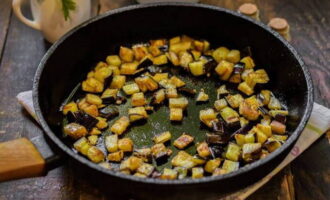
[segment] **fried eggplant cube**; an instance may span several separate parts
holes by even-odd
[[[173,157],[173,159],[171,161],[172,166],[177,167],[183,167],[189,169],[197,165],[198,164],[194,161],[194,157],[187,153],[188,152],[183,151],[179,151],[177,155]]]
[[[105,146],[108,151],[108,152],[112,153],[117,151],[118,149],[118,135],[114,134],[115,135],[107,135],[105,138]]]
[[[183,149],[187,147],[189,145],[194,141],[194,137],[188,134],[185,133],[183,134],[178,138],[174,141],[173,145],[179,149]]]
[[[241,147],[236,144],[232,143],[228,143],[230,144],[227,147],[227,151],[225,153],[225,157],[230,160],[234,161],[238,161],[240,159],[241,153]]]
[[[153,140],[156,144],[160,143],[164,143],[170,140],[171,140],[171,133],[168,131],[161,133],[155,136],[154,136]]]
[[[230,77],[234,69],[234,64],[230,62],[223,60],[217,65],[217,67],[215,69],[216,73],[219,75],[221,80],[227,81]]]
[[[187,107],[188,103],[188,102],[187,98],[183,97],[179,97],[181,98],[170,98],[169,101],[169,107],[172,108],[178,108],[185,109]]]
[[[150,103],[155,104],[161,104],[165,99],[165,90],[163,89],[162,89],[158,90],[158,91],[154,93],[152,100],[152,102]]]
[[[139,106],[143,106],[147,104],[145,103],[147,103],[143,93],[141,92],[137,93],[136,93],[132,95],[131,102],[132,106],[136,107]]]
[[[226,98],[227,101],[232,108],[238,108],[240,105],[244,100],[245,99],[241,96],[243,95],[237,94],[233,95],[227,95]]]
[[[198,144],[197,145],[197,152],[200,157],[206,158],[210,156],[211,154],[208,144],[204,141]]]
[[[133,62],[131,63],[123,63],[120,68],[120,74],[125,75],[133,75],[136,71],[138,67],[139,62],[138,64],[138,62]]]
[[[83,126],[79,124],[75,123],[70,123],[65,126],[64,127],[64,133],[74,139],[78,139],[87,135],[88,132],[86,128]]]
[[[275,133],[280,134],[285,134],[286,130],[286,125],[283,124],[275,120],[273,120],[270,125],[271,126],[271,130]]]
[[[73,113],[78,111],[78,107],[76,103],[75,102],[71,102],[69,103],[64,106],[63,105],[62,111],[64,115],[67,115],[68,112],[72,112]]]
[[[129,138],[121,138],[123,139],[119,139],[118,142],[118,149],[122,150],[124,152],[132,152],[133,150],[133,141]]]
[[[202,167],[196,167],[192,168],[192,177],[191,175],[192,179],[196,179],[204,177],[204,171]]]
[[[84,155],[87,155],[88,150],[91,146],[86,138],[87,137],[82,137],[73,144],[74,148],[75,149],[79,152]]]
[[[92,146],[88,149],[87,154],[87,156],[92,162],[97,163],[98,163],[104,160],[105,156],[103,152],[98,148],[94,146]]]
[[[166,91],[166,97],[169,98],[177,98],[178,96],[177,89],[175,88],[166,88],[165,93]]]
[[[109,55],[108,57],[107,55],[106,61],[109,65],[116,66],[120,66],[121,64],[121,60],[119,56],[117,55]]]
[[[185,86],[185,82],[181,80],[181,79],[176,76],[172,76],[169,80],[169,82],[177,87],[177,88]]]
[[[115,75],[113,78],[111,83],[110,86],[111,89],[121,89],[124,85],[126,81],[126,76],[120,75]]]
[[[225,170],[226,173],[228,173],[238,170],[239,166],[239,162],[237,162],[229,160],[225,160],[222,166],[222,169]]]
[[[116,121],[115,122],[111,127],[110,129],[111,131],[112,132],[118,135],[120,135],[124,133],[130,124],[130,121],[128,117],[124,116],[120,118]]]
[[[197,102],[207,102],[209,99],[209,95],[204,92],[204,89],[201,89],[201,90],[197,96],[196,101]]]
[[[143,119],[147,119],[148,117],[148,115],[145,109],[145,107],[136,107],[132,108],[129,108],[128,110],[129,120],[132,122],[137,121]]]
[[[153,165],[147,163],[143,163],[137,170],[137,172],[145,175],[148,177],[154,172],[155,168]]]
[[[151,147],[151,151],[153,158],[157,161],[155,162],[160,163],[167,160],[168,156],[168,150],[163,143],[158,143],[160,144],[155,144],[155,145]]]
[[[140,92],[139,86],[135,83],[130,83],[132,84],[128,84],[124,86],[123,87],[123,91],[128,95],[132,95],[132,94]]]
[[[170,108],[170,120],[173,121],[182,121],[183,119],[183,109],[179,108]]]
[[[99,105],[103,104],[102,103],[102,99],[98,96],[93,94],[87,94],[85,100],[86,98],[86,102],[90,104]]]
[[[220,166],[221,160],[220,158],[215,158],[217,159],[214,159],[207,161],[204,167],[204,170],[209,173],[213,173],[214,170]]]
[[[216,114],[212,108],[207,108],[209,109],[201,110],[200,109],[199,117],[202,122],[209,127],[212,127],[212,121],[218,121],[217,117],[216,119]]]
[[[218,111],[219,111],[224,108],[228,106],[226,105],[228,105],[226,100],[224,99],[218,99],[220,100],[216,100],[214,103],[214,108]]]
[[[151,148],[142,148],[140,149],[135,149],[133,153],[133,155],[140,158],[145,162],[150,162],[151,160]]]
[[[164,168],[164,170],[160,178],[163,179],[173,180],[177,178],[178,172],[176,170],[167,168]]]
[[[134,54],[133,50],[132,50],[129,48],[121,46],[120,48],[119,55],[122,61],[123,60],[125,62],[132,62],[134,58]]]
[[[121,150],[119,151],[108,154],[108,155],[107,157],[109,161],[116,162],[120,162],[124,157],[124,152]]]

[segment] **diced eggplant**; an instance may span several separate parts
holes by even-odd
[[[100,129],[100,130],[104,129],[108,127],[107,119],[101,117],[97,117],[98,123],[96,124],[96,128]]]
[[[164,79],[164,80],[159,81],[159,85],[163,88],[167,89],[170,88],[176,88],[176,86],[170,83],[169,80]]]
[[[98,80],[93,77],[89,77],[91,78],[87,78],[87,80],[83,81],[82,84],[82,90],[86,92],[97,93],[102,92],[104,88],[104,84]]]
[[[275,133],[280,134],[285,134],[286,130],[286,125],[279,122],[275,120],[273,120],[270,125],[271,126],[271,130]]]
[[[169,75],[168,73],[156,73],[156,74],[152,76],[152,79],[156,81],[156,82],[160,82],[162,80],[167,80]]]
[[[244,127],[249,124],[249,121],[243,117],[240,117],[240,126],[243,127]]]
[[[172,52],[169,52],[166,54],[168,58],[174,66],[179,66],[180,65],[180,61],[179,58],[176,53]]]
[[[160,143],[164,143],[170,140],[171,140],[171,133],[169,131],[165,131],[167,132],[164,132],[155,136],[154,136],[153,140],[156,144]]]
[[[97,163],[98,163],[104,160],[105,156],[103,152],[98,148],[94,146],[92,146],[88,149],[87,154],[87,156],[92,162]]]
[[[110,163],[106,162],[102,162],[98,164],[100,166],[106,169],[111,169],[111,167]]]
[[[175,88],[167,88],[165,89],[166,97],[169,98],[177,98],[178,96],[177,89]]]
[[[183,109],[179,108],[170,108],[170,120],[173,121],[182,121],[183,117]]]
[[[84,126],[87,130],[91,130],[94,126],[95,127],[98,122],[98,120],[92,116],[88,114],[83,111],[78,111],[74,113],[73,112],[74,119],[75,117],[75,122]]]
[[[118,142],[118,149],[123,151],[124,152],[132,152],[133,150],[133,141],[129,138],[121,138],[123,139],[119,139]]]
[[[100,135],[102,133],[98,128],[94,127],[95,128],[91,128],[93,129],[89,131],[89,134],[92,135]]]
[[[225,47],[221,47],[217,48],[217,49],[213,51],[212,55],[213,57],[218,63],[225,59],[226,59],[227,56],[230,51]]]
[[[114,135],[116,134],[112,135],[107,135],[105,138],[105,146],[108,151],[108,152],[112,153],[118,151],[118,135]]]
[[[126,76],[120,75],[115,75],[113,78],[111,83],[110,86],[111,89],[121,89],[124,85],[126,81]]]
[[[87,137],[83,137],[79,139],[73,144],[74,149],[78,151],[80,153],[84,155],[87,155],[87,153],[89,149],[91,146],[86,138]]]
[[[167,149],[163,143],[158,143],[160,144],[155,144],[155,145],[151,147],[151,152],[154,159],[156,160],[157,164],[161,164],[167,161],[168,157],[168,153]]]
[[[235,134],[234,137],[236,142],[239,146],[243,146],[245,142],[245,135],[241,134]]]
[[[194,163],[194,159],[191,155],[184,151],[179,151],[177,155],[173,157],[173,159],[171,161],[172,166],[177,167],[183,167],[189,169],[197,165],[195,161]]]
[[[137,70],[138,66],[139,63],[137,62],[134,62],[130,63],[123,63],[120,68],[120,74],[123,75],[131,75],[135,74],[136,70]]]
[[[206,140],[208,144],[222,144],[227,142],[227,139],[224,143],[224,141],[220,134],[208,133],[206,135]]]
[[[140,60],[144,58],[148,53],[148,49],[147,49],[146,45],[142,44],[137,44],[139,45],[135,45],[132,47],[132,51],[133,49],[135,59],[139,61]]]
[[[101,117],[108,119],[108,120],[113,118],[119,115],[119,111],[117,107],[113,106],[109,106],[105,107],[99,110],[99,113]]]
[[[211,154],[211,152],[210,152],[208,144],[204,141],[198,144],[197,145],[197,149],[196,147],[198,155],[204,158],[209,157]]]
[[[283,143],[287,140],[288,136],[286,135],[278,135],[274,134],[270,137],[274,140],[276,140],[282,143]]]
[[[180,179],[183,179],[187,177],[188,172],[187,168],[181,167],[175,167],[174,170],[178,172],[178,177],[176,178]]]
[[[241,82],[238,86],[238,90],[242,92],[247,95],[252,95],[254,92],[254,88],[248,85],[247,82]]]
[[[131,102],[132,106],[143,106],[147,103],[143,93],[141,91],[140,93],[136,93],[132,95]]]
[[[170,44],[170,46],[169,51],[172,52],[176,53],[183,52],[187,51],[187,50],[191,49],[192,45],[192,42],[188,41],[183,41],[178,43],[172,44]]]
[[[258,110],[259,106],[259,104],[255,96],[253,96],[246,99],[240,104],[239,109],[239,113],[244,117],[249,120],[256,120],[258,119],[260,114]]]
[[[241,147],[236,144],[232,143],[228,143],[230,144],[227,147],[227,149],[225,153],[225,157],[230,160],[233,161],[238,161],[240,159],[241,151]]]
[[[64,115],[66,115],[70,112],[73,113],[78,111],[78,107],[76,103],[75,102],[71,102],[63,106],[62,111]]]
[[[220,109],[220,114],[221,116],[229,126],[233,126],[234,124],[239,122],[240,118],[239,120],[239,115],[236,111],[229,107],[226,107],[221,110]]]
[[[240,51],[238,50],[230,50],[228,54],[226,56],[226,60],[232,63],[236,63],[240,61]]]
[[[112,71],[110,67],[106,66],[94,71],[94,78],[103,83],[108,82],[106,83],[110,82],[106,79],[110,78],[111,81],[111,79]]]
[[[128,95],[132,95],[132,94],[140,92],[139,86],[135,83],[130,83],[132,84],[128,84],[124,86],[123,87],[123,91]]]
[[[210,56],[203,56],[203,58],[201,59],[207,58],[203,61],[205,61],[204,64],[204,70],[208,77],[212,74],[218,63]]]
[[[226,96],[226,99],[229,105],[233,108],[238,108],[240,105],[244,100],[245,99],[241,96],[243,95],[238,94],[232,95],[230,94]]]
[[[253,60],[250,56],[245,56],[247,57],[244,57],[239,61],[245,64],[245,68],[247,69],[251,69],[255,67],[255,64]]]
[[[143,148],[139,149],[135,149],[133,153],[133,155],[140,158],[145,162],[151,162],[151,148]]]
[[[262,147],[260,143],[247,143],[249,144],[244,144],[242,148],[242,157],[245,162],[250,162],[255,160],[259,158],[260,157],[261,147]]]
[[[152,56],[158,56],[162,54],[161,50],[156,46],[150,46],[149,45],[148,50]]]
[[[126,62],[132,62],[134,58],[134,52],[129,48],[121,46],[120,48],[119,55],[122,60]]]
[[[181,136],[174,141],[173,145],[179,149],[183,149],[187,147],[189,145],[194,141],[194,137],[186,133],[183,133]]]
[[[124,157],[124,153],[121,149],[120,151],[115,152],[108,154],[108,155],[107,157],[109,161],[114,162],[120,162]]]
[[[153,64],[156,65],[163,65],[168,63],[168,60],[166,55],[164,53],[163,55],[159,55],[159,56],[153,58]]]
[[[268,139],[268,140],[264,145],[270,153],[281,147],[281,143],[280,142],[276,140],[272,140]]]
[[[188,102],[187,98],[183,97],[179,97],[181,98],[170,98],[169,101],[169,107],[172,108],[178,108],[185,109],[187,107],[188,103]]]
[[[155,167],[153,165],[145,163],[143,163],[137,170],[137,172],[143,174],[148,177],[152,174],[155,169]]]
[[[177,87],[177,88],[185,86],[185,82],[183,81],[179,78],[175,76],[172,76],[169,80],[169,82]]]
[[[193,58],[191,54],[189,52],[183,51],[185,52],[180,52],[179,57],[179,59],[180,65],[186,69],[187,69],[190,63],[193,62]]]
[[[204,167],[204,170],[209,173],[213,173],[214,170],[220,166],[221,160],[220,158],[215,158],[217,159],[214,159],[207,161]]]
[[[175,170],[167,168],[164,168],[162,175],[159,177],[162,179],[173,180],[177,178],[178,172]]]
[[[117,55],[109,55],[108,57],[107,55],[106,61],[109,65],[118,66],[122,65],[121,64],[121,60],[119,56]]]
[[[217,168],[213,171],[212,176],[217,176],[221,175],[226,174],[226,171],[225,170],[220,168]]]
[[[131,122],[137,121],[143,119],[147,119],[148,117],[148,115],[144,107],[136,107],[134,108],[129,108],[128,111],[129,118]]]
[[[120,135],[124,133],[130,124],[129,118],[125,116],[122,117],[115,121],[115,123],[111,126],[110,130],[112,130],[110,131],[118,135]]]
[[[205,175],[203,175],[204,173],[204,171],[202,167],[196,167],[192,168],[192,179],[196,179],[201,178]]]
[[[276,97],[272,95],[269,102],[268,107],[269,109],[274,110],[280,110],[282,107],[280,102]]]
[[[206,126],[211,127],[212,127],[212,121],[218,122],[217,121],[219,120],[216,118],[216,114],[212,108],[207,108],[209,109],[201,110],[200,109],[199,117],[200,119]]]
[[[144,92],[147,91],[156,91],[154,90],[158,89],[158,83],[149,76],[141,76],[143,77],[139,77],[135,79],[136,84],[137,84],[139,89]]]
[[[197,102],[207,102],[209,99],[209,95],[204,92],[204,89],[201,89],[197,96],[196,101]]]
[[[228,93],[229,95],[229,91],[226,89],[226,85],[221,85],[217,90],[217,99],[219,99],[227,95]]]
[[[96,135],[90,135],[89,137],[88,135],[88,140],[91,145],[96,145],[98,141],[99,137]]]
[[[217,111],[219,111],[224,108],[227,107],[227,101],[224,99],[218,99],[220,100],[216,100],[214,103],[214,106]]]
[[[163,103],[163,102],[165,99],[165,90],[163,89],[161,89],[156,92],[154,94],[151,101],[151,104],[156,105],[154,104],[159,104]]]
[[[213,131],[217,134],[225,134],[226,130],[226,129],[225,125],[223,121],[219,120],[220,121],[215,122],[217,121],[212,121],[212,127]]]
[[[131,156],[125,160],[121,162],[119,169],[122,171],[123,170],[129,170],[131,172],[135,172],[143,163],[143,161],[141,159],[134,156]]]
[[[268,105],[270,101],[271,95],[272,94],[271,91],[267,90],[262,90],[259,95],[258,98],[263,104],[264,105]]]
[[[192,74],[192,75],[196,76],[200,76],[204,74],[205,73],[204,70],[204,65],[203,61],[194,61],[196,62],[191,62],[188,64],[189,68],[189,70]]]
[[[118,89],[107,89],[102,93],[101,100],[102,98],[102,103],[105,104],[112,104],[116,102],[117,95],[118,91]]]
[[[177,90],[182,93],[189,96],[194,96],[196,93],[196,89],[192,89],[185,87],[180,87],[182,88],[178,88]]]
[[[192,55],[194,59],[194,60],[198,60],[201,56],[201,52],[195,50],[191,50],[190,52]]]
[[[88,94],[87,93],[86,98],[87,103],[96,105],[100,105],[102,104],[102,100],[99,96],[92,94]]]
[[[225,160],[222,166],[222,169],[225,170],[226,173],[228,173],[238,170],[239,166],[239,162],[235,162],[230,160]]]

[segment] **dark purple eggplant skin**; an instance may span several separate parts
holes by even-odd
[[[212,56],[205,55],[201,56],[208,61],[208,62],[204,64],[204,69],[206,74],[211,74],[217,65],[218,63],[214,60]]]
[[[137,69],[144,68],[146,68],[154,64],[153,63],[149,58],[144,59],[138,66]]]
[[[71,114],[74,114],[70,117],[74,117],[75,120],[73,121],[79,124],[84,126],[87,130],[91,130],[94,126],[95,127],[98,122],[98,120],[92,116],[88,114],[83,111],[78,111]]]
[[[209,146],[209,149],[213,158],[221,157],[222,152],[224,151],[222,146],[218,144],[213,144]]]
[[[117,108],[113,106],[108,106],[106,107],[105,107],[99,110],[99,112],[100,116],[104,118],[109,119],[113,118],[119,115],[119,111],[118,108]]]
[[[182,88],[177,88],[177,90],[185,95],[190,96],[195,96],[195,95],[197,91],[194,89],[189,88],[185,87],[180,87]]]
[[[261,102],[263,102],[265,99],[265,97],[260,93],[257,95],[257,99]]]
[[[116,98],[112,96],[108,97],[102,98],[102,103],[106,105],[113,104],[116,102]]]
[[[275,120],[283,124],[287,123],[286,122],[286,116],[281,114],[277,114],[275,117]]]
[[[163,164],[167,162],[168,158],[168,155],[166,151],[158,153],[155,157],[154,155],[154,159],[155,159],[157,166],[158,164],[158,166]]]
[[[219,122],[213,121],[212,122],[212,127],[213,131],[217,133],[218,134],[224,134],[226,130],[225,123],[221,120],[217,121]]]
[[[110,85],[111,82],[113,78],[113,76],[111,76],[107,77],[104,81],[104,85],[106,86]]]
[[[244,70],[245,68],[245,64],[240,62],[238,64],[237,62],[234,66],[234,69],[233,74],[241,74]]]
[[[261,111],[262,114],[267,115],[269,114],[267,109],[264,107],[261,106],[257,108]]]

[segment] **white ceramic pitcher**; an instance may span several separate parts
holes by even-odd
[[[70,11],[67,19],[65,19],[64,14],[62,8],[62,0],[30,0],[30,4],[33,18],[33,20],[28,19],[24,17],[21,11],[21,5],[24,0],[13,0],[13,4],[12,4],[15,15],[24,23],[29,26],[35,29],[40,30],[47,41],[53,43],[63,35],[71,29],[76,26],[88,19],[92,16],[91,0],[71,0],[75,5],[75,9]]]

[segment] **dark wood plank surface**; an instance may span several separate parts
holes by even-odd
[[[0,142],[24,136],[30,138],[43,134],[41,129],[16,101],[15,97],[19,92],[31,89],[34,73],[41,58],[49,46],[43,39],[40,33],[22,24],[16,17],[11,14],[11,0],[1,0],[0,5],[0,126]],[[317,102],[330,107],[330,101],[330,0],[293,0],[289,1],[265,0],[205,0],[201,2],[236,10],[242,2],[255,2],[260,8],[262,21],[267,23],[270,18],[275,16],[284,17],[290,22],[293,39],[292,44],[303,57],[312,74],[315,86],[315,98]],[[324,136],[287,168],[249,198],[250,199],[281,199],[285,200],[292,199],[330,199],[330,152],[329,143]],[[61,167],[51,171],[44,177],[12,181],[0,184],[0,200],[33,199],[105,199],[101,192],[90,184],[84,179],[75,175],[74,166],[68,161]],[[125,0],[123,4],[118,0],[107,0],[114,1],[113,8],[129,4],[132,0]]]

